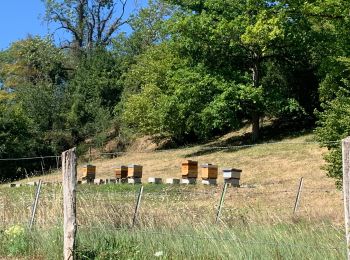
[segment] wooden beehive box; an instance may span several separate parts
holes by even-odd
[[[183,177],[192,178],[197,178],[198,176],[198,163],[197,161],[187,160],[183,162],[182,163],[181,172]]]
[[[84,179],[88,179],[90,180],[95,179],[96,173],[96,166],[92,165],[85,165],[82,169],[82,178]]]
[[[217,179],[218,175],[218,166],[216,165],[209,164],[205,164],[201,166],[201,173],[202,179]]]
[[[229,179],[233,178],[236,179],[240,179],[242,170],[233,168],[227,168],[223,169],[223,178],[225,179]]]
[[[117,179],[124,179],[128,177],[128,167],[123,165],[119,166],[118,165],[115,169],[115,175]]]
[[[142,178],[142,170],[144,168],[140,165],[130,164],[132,165],[128,165],[128,172],[127,177],[130,178]]]

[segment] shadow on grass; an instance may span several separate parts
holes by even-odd
[[[209,145],[205,145],[199,150],[195,152],[184,155],[185,158],[206,155],[211,154],[218,151],[233,152],[249,148],[253,145],[258,144],[262,144],[270,142],[277,142],[282,140],[286,138],[294,138],[302,136],[306,134],[312,133],[314,125],[311,120],[275,120],[270,125],[262,127],[260,130],[260,134],[261,138],[258,142],[252,142],[252,135],[250,132],[237,136],[232,137],[222,141],[213,142]]]

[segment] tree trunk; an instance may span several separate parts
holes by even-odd
[[[259,137],[260,127],[259,120],[260,122],[260,117],[258,113],[256,112],[258,111],[254,111],[252,114],[252,141],[254,142],[258,141]]]

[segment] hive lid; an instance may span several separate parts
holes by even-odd
[[[138,167],[143,167],[141,165],[133,164],[129,164],[128,166],[129,168]]]
[[[119,165],[115,166],[115,168],[127,168],[129,166],[123,165]]]
[[[200,166],[203,168],[217,168],[217,165],[215,165],[208,163],[209,164],[204,164]]]
[[[223,168],[222,171],[225,172],[232,172],[230,171],[242,172],[242,170],[241,169],[233,168]]]
[[[199,163],[196,161],[190,160],[186,160],[182,162],[184,164],[188,163],[189,164],[195,164]]]
[[[85,164],[87,165],[83,165],[83,167],[97,167],[95,165],[89,164]]]

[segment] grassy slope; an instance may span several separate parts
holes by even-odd
[[[222,167],[231,166],[243,169],[242,181],[243,187],[239,189],[230,189],[226,195],[225,206],[222,217],[225,225],[213,228],[213,218],[222,187],[204,187],[200,185],[193,187],[146,186],[140,214],[139,225],[142,232],[118,231],[114,227],[127,228],[132,217],[133,204],[137,187],[126,185],[80,186],[78,214],[80,218],[81,230],[80,235],[82,255],[99,255],[99,259],[112,259],[119,254],[125,258],[150,259],[156,251],[164,251],[164,258],[191,258],[195,259],[222,258],[247,259],[247,258],[276,259],[306,258],[311,259],[338,259],[344,256],[343,244],[342,225],[343,217],[341,193],[335,189],[333,181],[325,176],[321,168],[323,164],[322,153],[327,152],[316,144],[306,143],[314,137],[309,135],[283,139],[274,144],[263,144],[242,149],[206,149],[209,147],[227,145],[234,136],[230,134],[208,144],[175,150],[144,152],[129,152],[117,158],[111,159],[96,159],[91,163],[96,164],[99,178],[113,178],[113,166],[121,164],[136,163],[144,166],[144,179],[151,176],[168,177],[180,177],[180,162],[185,159],[197,160],[201,163],[214,163]],[[28,216],[30,202],[33,195],[33,188],[27,187],[12,189],[1,187],[0,195],[6,198],[8,209],[3,217],[15,223],[23,221],[23,216]],[[56,219],[61,219],[60,186],[53,189],[49,186],[45,187],[38,214],[38,226],[50,228]],[[39,236],[31,244],[28,254],[46,254],[42,249],[38,250],[37,246],[41,244],[59,257],[61,242],[53,243],[48,242],[61,236],[49,229],[49,231]],[[304,177],[304,188],[299,212],[297,217],[291,215],[299,178]],[[226,236],[254,242],[248,243],[219,240]],[[220,237],[216,240],[186,237],[186,234],[196,234],[200,237]],[[59,174],[40,177],[47,181],[61,179]],[[291,244],[309,245],[309,248],[289,246]],[[288,246],[278,245],[270,245],[266,242],[290,244]],[[160,228],[163,233],[176,232],[171,235],[158,234]],[[0,255],[9,254],[5,249]],[[19,204],[27,207],[18,209]],[[94,228],[85,230],[85,226]],[[111,239],[117,236],[120,240]],[[319,247],[325,245],[325,250]],[[188,228],[187,232],[181,230]]]
[[[311,214],[317,215],[321,218],[330,218],[335,222],[343,222],[341,193],[335,189],[333,180],[327,177],[325,172],[321,168],[324,163],[322,156],[326,151],[313,143],[307,143],[313,140],[313,136],[309,134],[296,137],[283,139],[273,144],[261,144],[256,146],[237,149],[209,149],[218,145],[227,144],[232,137],[232,133],[208,144],[179,149],[159,151],[137,152],[129,152],[113,159],[96,159],[91,162],[97,166],[97,178],[113,178],[113,168],[117,165],[133,163],[144,165],[144,182],[150,176],[163,178],[172,177],[180,178],[180,163],[185,159],[197,160],[200,164],[211,163],[219,165],[219,171],[226,166],[239,168],[243,170],[241,181],[243,187],[250,187],[248,192],[263,192],[261,196],[254,201],[253,206],[261,203],[265,206],[280,204],[286,203],[285,198],[278,191],[296,192],[300,177],[304,177],[304,191],[308,194],[303,197],[304,205],[313,206],[307,208]],[[59,181],[61,177],[59,173],[41,177],[46,181]],[[238,190],[239,193],[246,194],[249,188]],[[294,198],[289,198],[288,204],[292,204]],[[224,182],[219,175],[219,183]],[[29,179],[36,181],[39,177]],[[322,206],[322,212],[317,211]]]

